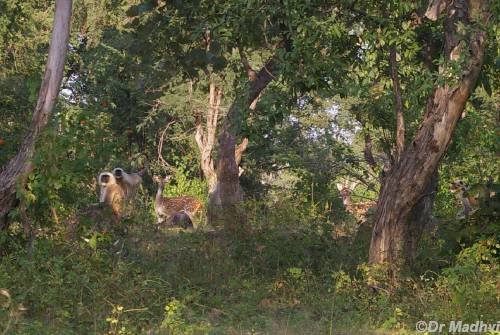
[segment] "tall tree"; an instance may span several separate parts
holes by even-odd
[[[235,227],[234,224],[242,223],[244,218],[238,208],[238,206],[242,199],[243,195],[239,181],[239,163],[242,153],[246,146],[247,140],[242,142],[243,146],[236,146],[236,142],[243,122],[245,113],[244,110],[249,108],[258,98],[261,93],[276,76],[276,61],[273,56],[257,73],[250,68],[246,68],[249,73],[249,86],[243,97],[237,97],[230,107],[219,136],[218,137],[219,142],[218,157],[216,168],[216,173],[217,177],[216,184],[209,196],[209,221],[221,220],[226,226]]]
[[[215,155],[219,121],[222,116],[221,105],[223,98],[223,88],[218,85],[214,79],[215,75],[211,66],[207,66],[203,70],[207,77],[209,92],[209,105],[205,110],[204,117],[206,121],[205,130],[202,125],[202,117],[198,117],[196,127],[195,138],[200,154],[200,162],[202,171],[205,178],[208,183],[210,195],[217,189],[218,181],[215,165]],[[236,156],[236,164],[239,166],[243,154],[246,149],[249,140],[245,138],[240,145],[235,148]],[[252,70],[246,57],[240,49],[241,60],[248,72],[249,78],[253,78],[254,71]],[[210,51],[212,37],[208,28],[205,32],[204,41],[207,53],[212,52]],[[192,94],[192,82],[190,82],[190,94]],[[243,170],[239,167],[240,175]]]
[[[215,167],[215,158],[218,123],[221,112],[221,102],[223,98],[223,94],[222,89],[218,87],[213,81],[210,81],[209,86],[209,106],[206,110],[205,116],[206,122],[205,129],[204,129],[200,120],[197,121],[196,127],[195,138],[200,154],[202,172],[208,184],[210,193],[214,192],[217,186],[217,175]],[[235,156],[236,164],[239,166],[244,152],[248,144],[248,139],[244,138],[240,144],[235,147]],[[243,172],[243,168],[239,167],[239,176]]]
[[[43,81],[39,91],[37,103],[32,118],[29,129],[22,142],[18,152],[2,169],[0,173],[0,230],[5,229],[7,225],[7,216],[14,204],[15,198],[16,182],[29,168],[29,163],[34,153],[36,141],[41,132],[47,123],[50,114],[58,97],[61,83],[63,76],[70,31],[70,25],[72,4],[72,0],[56,0],[53,28],[47,63]]]
[[[438,83],[426,108],[426,112],[420,128],[411,142],[403,151],[400,158],[387,176],[381,190],[374,222],[375,222],[370,248],[370,263],[387,263],[401,265],[408,256],[408,245],[412,245],[418,237],[407,223],[411,211],[425,192],[449,144],[458,121],[463,111],[466,102],[473,91],[483,63],[485,51],[486,35],[483,25],[488,23],[489,15],[484,1],[476,0],[458,0],[456,1],[441,1],[438,7],[445,10],[444,29],[444,48],[443,55],[446,61],[439,67],[440,75],[444,80]]]
[[[209,106],[206,112],[206,125],[204,130],[201,120],[198,121],[196,127],[195,139],[197,143],[201,158],[201,167],[204,176],[207,181],[210,190],[214,189],[216,182],[216,176],[214,159],[213,155],[215,150],[215,146],[218,122],[221,110],[221,102],[223,95],[223,93],[221,89],[217,87],[215,83],[212,80],[209,84]]]
[[[169,5],[158,5],[156,13],[151,15],[149,20],[158,22],[160,29],[152,35],[168,44],[169,49],[178,60],[182,74],[188,81],[207,84],[209,96],[209,105],[204,108],[207,112],[203,114],[207,124],[203,130],[201,117],[197,125],[195,138],[200,152],[202,171],[210,186],[209,212],[232,212],[233,205],[241,201],[242,195],[238,177],[240,173],[239,162],[248,142],[241,130],[246,120],[247,111],[267,85],[274,79],[273,71],[274,57],[272,62],[265,63],[261,71],[254,71],[243,52],[247,52],[253,61],[261,63],[269,55],[280,50],[279,42],[283,40],[284,26],[281,20],[281,5],[267,4],[259,8],[263,15],[255,15],[256,8],[249,10],[246,1],[220,2],[202,1],[194,5],[187,3],[169,3]],[[225,114],[226,107],[221,105],[223,100],[233,101]],[[180,18],[178,20],[165,20],[164,16]],[[248,29],[251,27],[259,27],[259,29]]]

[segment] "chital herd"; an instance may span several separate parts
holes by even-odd
[[[135,172],[128,173],[122,168],[118,167],[109,172],[103,172],[98,175],[99,195],[99,202],[108,206],[113,214],[113,222],[119,222],[122,216],[125,204],[133,199],[142,183],[146,169]],[[165,184],[170,180],[169,176],[162,178],[153,175],[153,179],[158,185],[154,203],[154,208],[158,225],[163,224],[170,226],[179,226],[183,228],[193,228],[193,222],[196,215],[202,211],[203,203],[194,197],[186,196],[168,197],[164,196]],[[465,218],[476,211],[481,207],[491,207],[496,212],[500,211],[498,190],[499,186],[491,182],[487,184],[467,185],[460,180],[456,180],[452,185],[451,189],[458,194],[464,210],[460,213],[457,218]],[[376,201],[372,200],[357,202],[353,202],[351,196],[359,181],[344,180],[336,185],[340,193],[346,211],[354,216],[359,224],[365,224],[370,210],[376,208]]]
[[[98,178],[98,184],[100,188],[99,202],[105,204],[110,207],[113,213],[115,222],[119,222],[122,216],[123,212],[124,203],[133,199],[142,183],[142,179],[146,169],[136,172],[128,173],[122,168],[117,167],[111,172],[101,172]],[[200,212],[203,206],[202,202],[195,198],[190,196],[186,196],[168,197],[164,196],[165,185],[170,179],[169,175],[163,178],[153,175],[153,179],[158,185],[154,203],[154,208],[157,219],[157,225],[164,224],[172,226],[179,226],[185,228],[193,228],[194,217]],[[342,183],[338,183],[337,187],[340,192],[346,211],[353,215],[357,219],[358,223],[365,223],[368,210],[376,205],[376,201],[367,201],[354,203],[351,198],[351,194],[359,182],[345,181]]]
[[[143,182],[142,178],[145,173],[146,169],[136,172],[128,173],[122,168],[117,167],[111,172],[103,172],[98,175],[99,195],[99,202],[108,206],[111,210],[113,214],[113,222],[119,222],[123,214],[124,207],[126,203],[132,201],[135,197],[139,188]],[[194,197],[187,196],[171,197],[164,197],[163,193],[166,183],[170,177],[161,178],[154,175],[153,180],[158,183],[158,188],[155,199],[154,204],[155,213],[157,217],[157,223],[183,227],[184,228],[192,228],[194,216],[199,212],[202,207],[202,203]]]

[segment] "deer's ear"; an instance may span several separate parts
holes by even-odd
[[[343,185],[339,183],[336,183],[336,186],[339,191],[342,191],[343,187]]]

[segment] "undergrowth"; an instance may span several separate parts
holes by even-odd
[[[147,215],[130,218],[123,223],[129,227],[126,236],[121,229],[103,234],[84,228],[81,238],[75,241],[65,241],[62,234],[39,236],[30,255],[21,241],[0,261],[0,331],[4,334],[413,334],[417,320],[460,320],[472,322],[479,320],[494,322],[498,316],[499,290],[498,254],[500,247],[494,239],[481,240],[462,250],[457,256],[449,257],[447,266],[425,265],[436,270],[422,273],[408,273],[398,279],[388,278],[384,271],[367,265],[368,235],[349,238],[337,233],[340,223],[329,222],[320,216],[294,219],[290,215],[293,211],[278,208],[274,215],[261,215],[255,204],[249,204],[254,210],[250,220],[254,226],[253,233],[238,240],[218,230],[201,229],[191,232],[171,230],[157,231],[147,220]],[[288,219],[279,225],[276,220]]]

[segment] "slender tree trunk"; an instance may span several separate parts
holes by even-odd
[[[244,97],[237,97],[231,106],[229,110],[219,136],[218,158],[216,166],[216,170],[217,180],[214,188],[209,195],[208,210],[208,219],[211,224],[221,223],[230,230],[237,229],[240,224],[245,222],[244,214],[239,209],[239,205],[244,196],[240,186],[239,179],[240,171],[238,166],[242,155],[249,141],[245,140],[238,146],[236,145],[241,125],[244,121],[244,110],[249,108],[267,86],[274,78],[273,73],[276,67],[274,58],[271,58],[258,73],[249,72],[250,87]],[[247,73],[249,70],[246,65]]]
[[[44,128],[58,96],[63,75],[66,56],[68,47],[72,2],[71,0],[56,0],[54,20],[51,40],[45,72],[41,87],[39,91],[38,100],[34,111],[29,129],[22,142],[18,152],[2,169],[0,173],[0,230],[7,228],[7,216],[15,202],[15,193],[16,183],[20,176],[26,173],[29,167],[29,163],[33,156],[35,144],[39,135]]]
[[[200,152],[201,160],[201,167],[203,174],[209,185],[209,190],[211,191],[215,188],[217,177],[214,165],[213,153],[215,148],[215,144],[218,120],[220,113],[220,106],[222,98],[222,90],[216,87],[215,83],[211,80],[209,87],[209,102],[210,106],[206,113],[206,130],[203,129],[201,123],[197,124],[195,138]]]
[[[372,148],[372,141],[371,136],[369,132],[366,132],[364,138],[364,148],[363,152],[365,160],[369,165],[371,169],[375,171],[377,164],[373,155]]]
[[[404,117],[402,96],[399,81],[397,63],[396,55],[396,51],[394,47],[391,47],[389,59],[391,76],[396,110],[396,147],[395,160],[397,161],[401,155],[404,149],[405,131]]]
[[[461,53],[468,53],[467,60],[462,66],[462,74],[456,84],[439,86],[434,91],[432,103],[428,104],[426,114],[419,130],[413,140],[404,151],[386,178],[379,197],[370,249],[370,263],[389,263],[397,266],[403,263],[408,252],[407,247],[408,236],[411,232],[411,228],[406,223],[411,211],[425,192],[435,171],[450,142],[453,133],[467,101],[473,90],[483,62],[486,36],[484,31],[476,29],[468,36],[464,36],[465,32],[459,30],[459,22],[467,26],[473,16],[470,9],[480,9],[480,16],[487,24],[488,16],[484,10],[482,1],[453,0],[447,2],[445,24],[445,46],[444,50],[446,59],[450,63],[459,61]],[[464,42],[468,43],[468,48],[464,48]],[[451,69],[442,68],[442,72]]]

